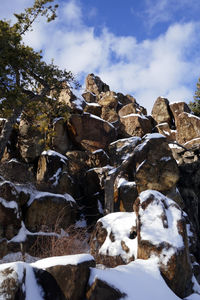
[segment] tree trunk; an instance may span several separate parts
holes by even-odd
[[[2,130],[0,137],[0,162],[4,154],[5,150],[6,147],[12,132],[13,126],[16,122],[18,118],[21,114],[23,109],[23,107],[19,107],[15,108],[13,113],[12,116],[7,119]]]

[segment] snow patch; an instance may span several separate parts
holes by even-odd
[[[116,256],[120,255],[124,261],[128,262],[131,257],[137,257],[137,238],[133,239],[130,239],[130,234],[132,227],[136,227],[136,216],[134,212],[128,213],[130,212],[115,212],[117,213],[112,213],[105,216],[97,221],[103,223],[103,227],[107,230],[107,236],[105,241],[101,247],[99,251],[100,254],[112,256]],[[123,250],[121,245],[121,241],[124,241],[129,248],[129,252],[127,253]],[[114,242],[111,241],[110,236],[111,232],[114,236]]]
[[[61,256],[46,258],[39,260],[31,264],[32,267],[35,267],[40,269],[44,269],[58,265],[75,265],[88,261],[94,260],[93,256],[92,256],[89,254],[76,254],[78,255],[73,255]]]

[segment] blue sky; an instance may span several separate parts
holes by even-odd
[[[135,97],[139,103],[147,108],[150,113],[153,104],[158,96],[167,97],[171,102],[192,100],[197,81],[200,76],[200,0],[58,0],[59,7],[57,20],[47,25],[43,19],[34,23],[34,31],[27,34],[24,41],[36,49],[43,49],[44,59],[49,62],[53,57],[56,64],[75,73],[82,84],[87,74],[91,72],[101,77],[105,82],[109,84],[111,89],[117,92],[129,93]],[[1,18],[11,18],[14,11],[20,12],[23,8],[29,6],[34,0],[0,0],[3,4],[0,13]]]

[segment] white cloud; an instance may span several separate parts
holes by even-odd
[[[25,9],[23,8],[29,7],[33,4],[33,0],[7,0],[5,1],[1,1],[4,3],[1,3],[0,16],[1,19],[11,19],[12,21],[16,19],[15,18],[13,15],[15,13],[19,13],[23,11]]]
[[[129,93],[135,96],[139,103],[150,110],[154,101],[159,96],[168,97],[171,101],[186,100],[191,100],[193,92],[191,86],[192,82],[199,76],[198,71],[196,66],[200,64],[200,59],[194,50],[200,37],[199,23],[172,24],[166,32],[153,40],[145,40],[139,43],[134,36],[117,36],[104,27],[100,35],[96,35],[93,27],[89,27],[83,22],[81,6],[74,0],[63,3],[60,7],[56,21],[46,25],[44,20],[34,25],[34,31],[29,33],[25,38],[25,42],[38,49],[43,48],[45,60],[50,61],[53,57],[56,63],[62,68],[70,70],[79,76],[81,81],[87,74],[92,72],[100,76],[104,81],[110,85],[111,89],[118,92]]]
[[[199,0],[191,0],[193,1],[183,0],[179,1],[175,0],[147,0],[145,1],[146,5],[146,8],[144,12],[145,16],[145,20],[147,24],[147,26],[151,28],[155,26],[156,24],[166,22],[174,22],[177,16],[177,13],[181,13],[182,11],[182,15],[181,20],[185,20],[191,16],[191,14],[195,13],[195,12],[199,11]]]

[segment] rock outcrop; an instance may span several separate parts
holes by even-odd
[[[200,223],[199,219],[200,205],[199,159],[200,155],[200,118],[190,113],[189,107],[183,102],[170,104],[167,99],[160,97],[156,100],[151,116],[147,115],[146,109],[138,103],[133,96],[111,91],[109,86],[93,74],[89,74],[86,80],[86,90],[79,99],[66,85],[63,89],[58,100],[62,102],[62,108],[66,110],[62,117],[55,115],[47,126],[52,135],[48,137],[48,143],[40,122],[24,116],[14,128],[0,166],[0,258],[3,261],[19,253],[24,260],[27,255],[42,257],[53,254],[56,244],[63,243],[59,255],[69,251],[66,240],[72,239],[72,253],[83,241],[94,257],[65,258],[66,262],[54,265],[51,261],[37,263],[30,265],[23,263],[0,269],[0,292],[5,299],[22,299],[27,299],[29,275],[34,280],[37,291],[35,298],[39,299],[41,290],[45,299],[120,299],[126,296],[126,291],[103,279],[100,274],[108,273],[138,272],[139,268],[153,280],[145,268],[154,264],[153,271],[163,284],[160,272],[171,290],[181,298],[186,297],[194,291],[198,292],[196,279],[200,283]],[[97,264],[103,264],[102,273],[98,268],[94,269],[94,258]],[[3,127],[6,119],[0,119],[0,131]],[[99,276],[92,278],[91,273]],[[82,236],[75,236],[78,231]],[[103,270],[104,266],[111,269]]]

